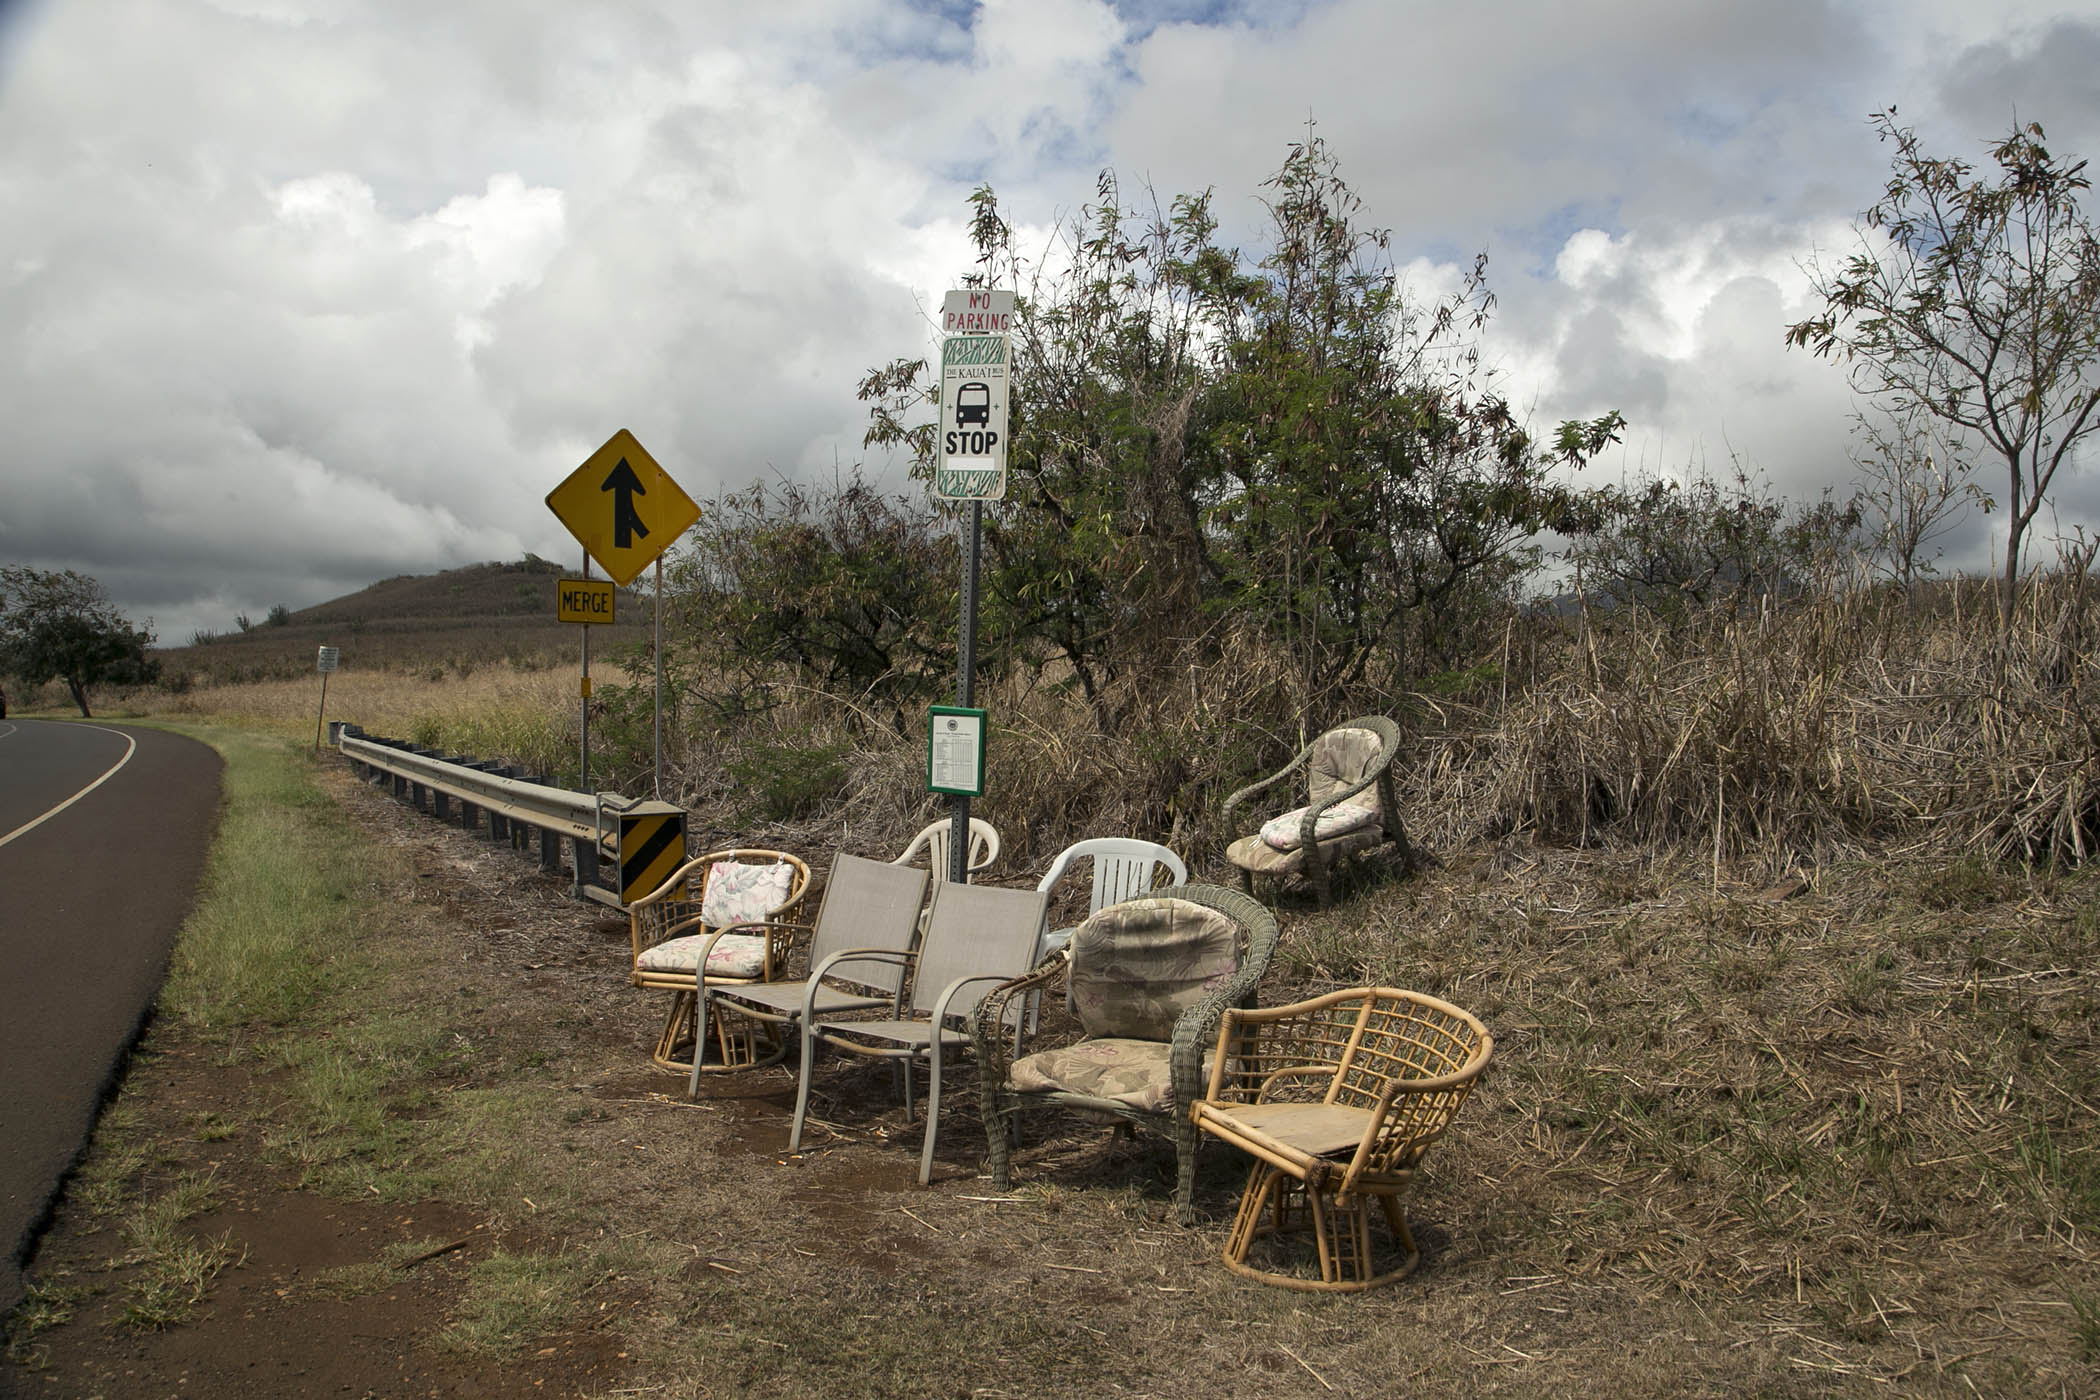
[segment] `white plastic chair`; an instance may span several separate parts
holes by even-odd
[[[1178,886],[1189,882],[1185,863],[1166,846],[1133,838],[1091,838],[1072,844],[1059,853],[1036,889],[1048,893],[1077,861],[1092,859],[1092,885],[1088,912],[1089,916],[1105,907],[1147,895],[1156,887],[1158,867],[1165,866],[1172,878],[1164,883]],[[1037,961],[1069,943],[1072,928],[1045,932]]]
[[[912,864],[921,851],[930,851],[929,866],[934,881],[940,882],[948,880],[952,819],[945,818],[928,826],[918,833],[904,851],[889,863],[895,865]],[[987,867],[997,859],[1001,846],[999,834],[990,823],[980,818],[972,817],[969,822],[970,842],[967,872],[972,874]]]

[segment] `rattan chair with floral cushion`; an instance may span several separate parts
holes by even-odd
[[[1214,1047],[1208,1089],[1191,1112],[1195,1128],[1249,1152],[1255,1160],[1223,1255],[1236,1273],[1297,1289],[1313,1291],[1358,1291],[1393,1282],[1411,1273],[1421,1258],[1399,1201],[1427,1151],[1444,1133],[1482,1075],[1492,1055],[1493,1037],[1472,1014],[1434,997],[1393,988],[1346,989],[1284,1007],[1225,1011]],[[1250,1263],[1250,1252],[1260,1240],[1286,1246],[1310,1224],[1316,1276],[1309,1276],[1286,1257]],[[1369,1206],[1376,1201],[1400,1254],[1391,1268],[1381,1268],[1372,1243]]]
[[[1363,716],[1322,733],[1296,755],[1283,769],[1228,796],[1220,814],[1229,825],[1236,808],[1271,786],[1304,770],[1307,784],[1307,803],[1266,821],[1259,831],[1234,841],[1227,849],[1227,860],[1240,870],[1243,887],[1251,894],[1255,875],[1302,876],[1311,884],[1322,907],[1329,903],[1332,870],[1338,861],[1393,841],[1408,869],[1417,859],[1400,819],[1391,769],[1400,749],[1397,725],[1382,716]]]
[[[792,916],[808,887],[810,872],[805,862],[790,853],[766,849],[739,848],[712,852],[687,861],[656,890],[629,905],[632,954],[631,980],[635,986],[671,992],[671,999],[652,1059],[662,1069],[688,1071],[695,1055],[694,1026],[696,975],[704,957],[709,983],[742,984],[774,980],[796,928]]]
[[[1194,1168],[1200,1138],[1187,1114],[1207,1080],[1203,1060],[1225,1008],[1250,1005],[1277,946],[1278,927],[1273,915],[1248,895],[1201,884],[1172,887],[1103,909],[1079,924],[1067,946],[1028,975],[994,989],[981,1003],[972,1029],[994,1189],[1010,1189],[1012,1132],[1022,1114],[1047,1107],[1075,1108],[1168,1131],[1178,1149],[1176,1201],[1182,1223],[1193,1223]],[[1016,1059],[1010,1040],[1011,1021],[1032,994],[1056,992],[1069,982],[1070,1032]]]

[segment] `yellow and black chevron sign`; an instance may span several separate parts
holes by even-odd
[[[620,899],[623,906],[654,892],[686,858],[685,811],[672,805],[652,802],[639,804],[619,817]]]

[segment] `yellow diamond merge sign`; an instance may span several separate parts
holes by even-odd
[[[548,506],[618,586],[627,586],[700,517],[700,509],[627,430],[622,428],[545,498]]]

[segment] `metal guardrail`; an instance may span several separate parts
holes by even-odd
[[[619,868],[619,816],[640,804],[617,793],[582,793],[554,786],[548,780],[489,763],[444,756],[402,741],[366,736],[355,724],[331,724],[339,750],[365,780],[390,786],[394,796],[445,821],[454,819],[453,803],[461,826],[475,827],[486,813],[490,838],[523,849],[527,828],[538,831],[540,868],[552,874],[562,871],[561,844],[570,844],[575,896],[620,906],[619,893],[600,884],[601,871],[607,863]]]

